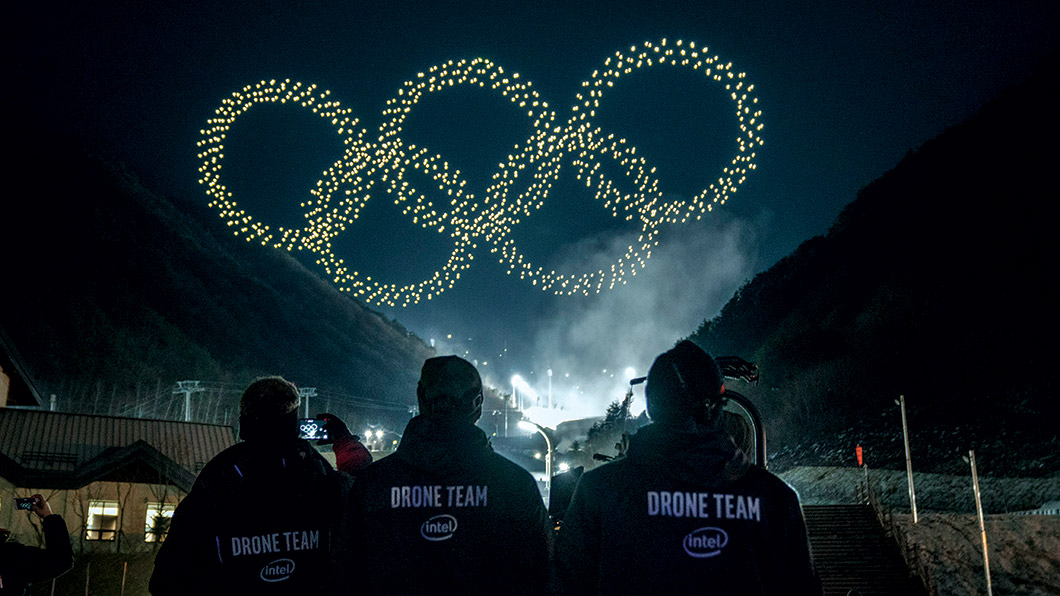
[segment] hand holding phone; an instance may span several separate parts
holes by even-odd
[[[326,435],[318,444],[331,444],[346,438],[353,436],[348,427],[341,419],[333,414],[325,413],[320,413],[316,415],[316,419],[324,424]]]
[[[16,510],[23,510],[28,511],[32,510],[33,506],[36,502],[36,499],[33,497],[27,497],[25,498],[16,498],[14,499]]]
[[[50,506],[45,498],[40,494],[35,494],[27,498],[18,498],[14,499],[17,510],[25,510],[33,512],[42,519],[47,516],[52,514]]]
[[[328,440],[327,420],[316,418],[299,419],[299,438],[307,440]]]

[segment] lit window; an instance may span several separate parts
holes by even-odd
[[[171,504],[157,503],[147,503],[147,509],[145,531],[145,542],[163,542],[167,535],[171,519],[175,510],[175,505]]]
[[[91,500],[89,506],[89,514],[86,529],[86,539],[91,540],[111,541],[115,540],[118,527],[118,501],[109,501]]]

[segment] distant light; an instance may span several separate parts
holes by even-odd
[[[560,472],[568,472],[570,468],[569,464],[565,462],[560,462],[559,467]]]
[[[625,375],[627,379],[632,379],[636,377],[635,369],[632,367],[627,367],[625,370]]]

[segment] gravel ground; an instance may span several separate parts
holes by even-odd
[[[988,515],[984,522],[987,538],[993,595],[1060,595],[1060,515]],[[919,517],[917,524],[913,524],[911,515],[894,516],[906,543],[919,559],[939,596],[961,596],[986,593],[986,579],[984,571],[980,531],[976,515],[929,514]]]

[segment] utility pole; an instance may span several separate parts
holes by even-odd
[[[900,399],[896,400],[896,404],[900,405],[902,418],[904,442],[908,481],[908,486],[912,515],[914,524],[918,523],[917,507],[916,507],[910,448],[906,411],[904,395],[900,395]]]
[[[184,421],[189,423],[190,419],[190,402],[192,393],[200,393],[206,390],[200,386],[200,381],[194,380],[188,380],[184,381],[179,381],[172,392],[173,396],[183,393],[185,398]]]
[[[981,501],[974,450],[969,450],[969,456],[964,460],[970,463],[973,481],[973,486],[981,535],[982,550],[987,592],[987,596],[992,596],[992,586],[988,555],[988,550],[983,511]]]
[[[305,418],[310,418],[310,398],[317,396],[316,387],[305,387],[298,389],[299,396],[304,400],[305,406]]]

